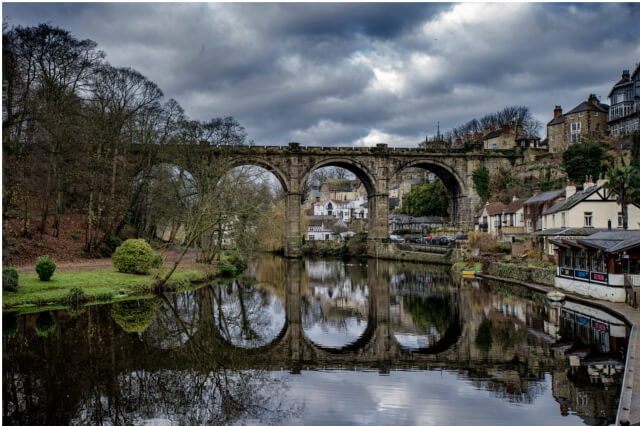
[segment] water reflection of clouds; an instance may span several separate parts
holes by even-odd
[[[332,322],[316,323],[312,324],[309,328],[305,328],[305,333],[308,338],[315,343],[321,346],[335,348],[343,347],[356,341],[364,332],[367,326],[367,321],[352,317],[344,319],[344,323],[336,323]]]
[[[330,424],[391,424],[414,425],[514,425],[574,425],[583,424],[579,416],[558,417],[559,407],[551,392],[551,376],[546,374],[544,390],[529,404],[514,404],[491,393],[476,388],[469,380],[449,371],[393,371],[388,375],[381,375],[375,372],[329,370],[324,372],[314,371],[304,371],[299,375],[293,375],[290,384],[290,396],[299,398],[304,401],[304,411],[300,417],[285,424],[323,425]]]

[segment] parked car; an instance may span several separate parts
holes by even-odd
[[[458,234],[457,236],[456,234],[455,240],[466,240],[468,239],[468,235],[464,234]]]
[[[406,241],[410,243],[416,244],[420,244],[422,243],[422,239],[420,237],[414,236],[410,236],[412,237],[408,237]]]
[[[390,237],[390,241],[394,243],[404,243],[405,239],[399,236],[400,235],[391,234]]]

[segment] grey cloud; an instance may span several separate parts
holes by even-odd
[[[257,144],[281,144],[294,139],[304,144],[347,145],[375,131],[418,142],[427,134],[434,134],[438,121],[444,130],[509,105],[527,105],[544,124],[550,119],[554,104],[569,109],[596,92],[605,103],[609,88],[616,81],[622,68],[632,68],[640,58],[640,35],[637,29],[640,13],[638,4],[551,4],[481,5],[472,12],[482,15],[480,19],[450,13],[469,5],[447,4],[244,4],[64,3],[28,4],[4,3],[4,20],[10,25],[33,25],[45,21],[69,30],[78,37],[94,39],[113,65],[133,67],[157,83],[168,97],[176,98],[190,117],[205,120],[215,116],[235,115]],[[418,61],[428,57],[426,65]]]

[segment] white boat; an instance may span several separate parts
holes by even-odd
[[[551,291],[546,294],[547,298],[553,302],[560,302],[564,300],[566,295],[558,291]]]

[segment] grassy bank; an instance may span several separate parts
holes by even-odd
[[[112,268],[87,271],[67,272],[55,273],[49,282],[40,281],[36,273],[20,273],[18,292],[3,291],[2,299],[3,311],[19,310],[41,306],[66,306],[69,292],[72,288],[81,288],[84,292],[88,302],[117,300],[154,293],[160,290],[169,291],[187,290],[190,285],[213,278],[216,272],[215,268],[202,265],[180,268],[175,271],[170,280],[162,290],[156,287],[157,276],[165,272],[165,268],[153,271],[148,275],[139,275],[115,272]]]

